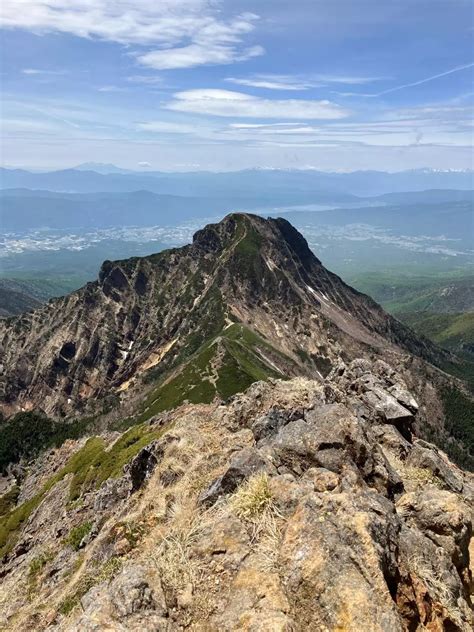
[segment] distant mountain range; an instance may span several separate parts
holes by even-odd
[[[60,229],[91,229],[119,226],[168,226],[192,219],[222,216],[229,212],[240,210],[268,212],[288,212],[284,205],[302,207],[294,216],[298,224],[308,214],[312,224],[346,224],[354,221],[385,225],[404,224],[409,213],[411,227],[415,214],[418,218],[415,228],[423,233],[427,224],[428,233],[434,226],[438,234],[462,227],[461,234],[467,234],[470,221],[472,226],[472,206],[474,192],[466,190],[432,190],[420,192],[392,193],[366,199],[347,194],[302,193],[289,191],[275,192],[263,190],[252,194],[246,189],[246,194],[214,196],[210,190],[204,197],[152,193],[146,190],[123,192],[74,193],[20,188],[0,190],[1,217],[0,232],[30,231],[41,228]],[[338,211],[332,210],[315,214],[312,210],[304,212],[305,205],[325,208],[346,207]],[[460,214],[460,224],[453,224],[453,213]],[[432,225],[434,214],[441,224]],[[386,209],[382,218],[380,206]]]
[[[0,186],[5,189],[16,188],[43,189],[53,191],[85,193],[98,192],[130,192],[144,189],[159,194],[205,197],[231,197],[237,200],[259,196],[283,205],[287,199],[296,204],[298,199],[311,201],[328,200],[350,201],[351,196],[372,196],[395,192],[420,191],[427,189],[474,189],[473,171],[438,171],[426,169],[392,173],[373,171],[359,171],[348,173],[336,173],[307,170],[252,169],[234,172],[213,173],[209,172],[166,173],[162,172],[128,172],[112,166],[94,165],[92,170],[86,170],[87,163],[78,168],[39,173],[34,173],[19,169],[1,169],[0,174]]]

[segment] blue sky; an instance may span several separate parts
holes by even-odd
[[[472,139],[474,3],[468,0],[136,0],[3,0],[1,11],[2,41],[2,161],[4,165],[34,168],[64,168],[86,161],[111,162],[127,168],[146,170],[223,170],[253,167],[308,167],[327,170],[434,168],[472,168]]]

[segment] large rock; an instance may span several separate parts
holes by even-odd
[[[427,487],[421,490],[406,494],[397,501],[397,511],[409,525],[414,525],[435,543],[449,554],[454,565],[462,574],[469,566],[469,545],[472,534],[472,511],[456,494],[433,487]]]
[[[271,444],[271,452],[276,465],[299,476],[310,467],[324,468],[332,472],[346,476],[350,471],[355,472],[367,484],[376,488],[391,497],[402,491],[403,487],[400,477],[390,465],[378,447],[370,442],[361,422],[342,404],[328,404],[313,409],[305,414],[305,420],[292,421],[282,428]]]
[[[404,632],[404,627],[392,597],[397,582],[397,544],[400,522],[394,511],[391,503],[375,492],[369,491],[357,494],[312,494],[302,501],[293,516],[288,520],[280,552],[280,561],[288,597],[292,606],[292,610],[301,630],[318,630],[359,632],[366,629],[372,632]]]
[[[394,425],[406,439],[410,439],[414,417],[412,412],[400,404],[395,397],[385,390],[376,386],[365,392],[362,397],[363,402],[373,410],[378,418],[387,423]]]
[[[472,609],[465,585],[452,561],[449,553],[444,549],[436,545],[429,536],[414,526],[403,525],[400,533],[398,562],[399,578],[395,599],[400,613],[408,630],[432,630],[436,632],[452,631],[457,632],[470,632],[473,628]]]
[[[271,466],[265,458],[254,448],[245,448],[234,456],[230,465],[223,475],[218,478],[205,490],[201,494],[199,498],[199,503],[209,506],[213,505],[218,499],[231,493],[245,480],[254,474],[262,470],[270,470]]]
[[[98,632],[102,630],[107,630],[111,632],[169,632],[174,628],[169,625],[168,613],[161,583],[155,573],[139,565],[126,566],[111,582],[104,582],[92,588],[80,601],[84,612],[75,624],[67,628],[67,632]]]

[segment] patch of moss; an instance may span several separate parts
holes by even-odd
[[[92,522],[88,521],[73,528],[69,533],[66,539],[65,538],[65,543],[69,545],[76,551],[78,551],[83,538],[89,534],[92,528]]]
[[[99,437],[91,437],[82,448],[71,457],[65,467],[48,480],[37,494],[27,501],[9,512],[0,518],[0,556],[6,553],[13,547],[20,528],[44,499],[49,490],[68,474],[73,474],[70,486],[70,500],[73,501],[80,497],[81,493],[86,489],[98,488],[105,480],[119,476],[123,470],[123,466],[131,460],[139,451],[143,447],[166,432],[166,429],[155,430],[144,424],[131,428],[125,433],[107,451],[104,440]]]

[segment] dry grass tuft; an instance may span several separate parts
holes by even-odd
[[[261,517],[272,506],[273,502],[272,494],[269,486],[268,475],[265,473],[260,473],[255,475],[241,485],[231,498],[230,503],[231,510],[240,518],[249,521],[254,521]]]
[[[446,610],[454,621],[458,621],[456,597],[451,588],[447,583],[440,570],[433,567],[433,561],[425,559],[420,555],[413,554],[408,558],[409,569],[413,572],[425,583],[431,594]],[[459,622],[461,627],[463,622]]]
[[[401,477],[405,485],[406,491],[417,491],[418,489],[430,484],[435,486],[440,489],[444,489],[445,485],[441,479],[433,473],[430,469],[421,467],[411,466],[407,464],[389,452],[383,451],[390,464],[397,472]]]
[[[258,560],[261,570],[270,571],[277,569],[277,558],[282,535],[282,517],[275,504],[270,487],[268,475],[264,473],[258,473],[242,484],[229,500],[228,509],[245,522],[249,529],[252,544],[256,546],[254,550]]]

